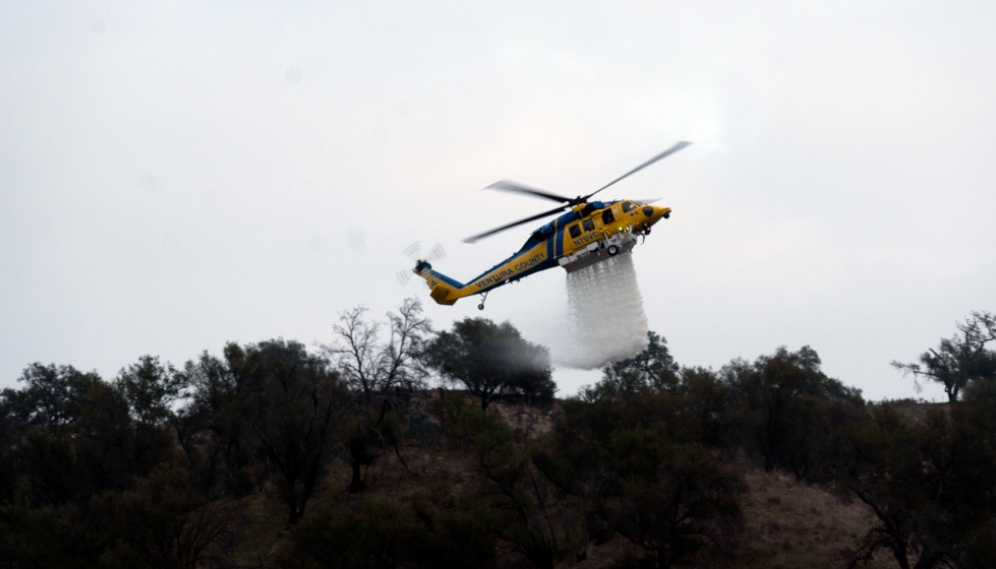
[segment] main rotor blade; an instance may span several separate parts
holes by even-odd
[[[676,152],[677,152],[691,144],[691,142],[685,141],[681,141],[642,164],[597,190],[586,196],[585,199],[589,198],[601,191],[637,172]]]
[[[511,223],[467,238],[463,240],[466,243],[473,243],[479,240],[508,229],[560,212],[568,208],[570,205],[566,205],[520,220]]]
[[[519,184],[506,180],[501,180],[483,189],[492,189],[535,196],[563,203],[568,203],[572,199],[548,192]]]

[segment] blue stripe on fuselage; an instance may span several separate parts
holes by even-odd
[[[433,270],[431,274],[437,278],[458,289],[462,288],[466,285],[438,272]]]

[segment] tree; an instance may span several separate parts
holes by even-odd
[[[43,365],[35,362],[25,369],[19,381],[26,383],[22,390],[5,389],[0,397],[3,417],[0,421],[1,436],[6,442],[0,462],[3,487],[12,493],[15,482],[14,464],[25,475],[35,502],[60,507],[87,491],[87,478],[79,451],[73,445],[73,436],[80,434],[81,421],[91,388],[104,382],[94,373],[81,373],[71,366]]]
[[[115,538],[101,558],[102,565],[108,567],[131,567],[144,566],[157,569],[197,569],[206,558],[207,550],[225,534],[234,519],[235,511],[232,503],[222,500],[212,502],[196,490],[197,486],[193,473],[181,467],[164,464],[151,472],[148,478],[139,478],[132,489],[123,492],[105,494],[101,500],[103,524]]]
[[[422,316],[420,301],[407,298],[399,308],[398,313],[388,312],[389,336],[386,343],[379,343],[380,323],[365,320],[366,308],[361,306],[340,314],[338,323],[333,328],[337,338],[324,349],[330,355],[340,371],[342,378],[350,388],[361,393],[366,405],[373,405],[375,397],[390,398],[398,392],[409,393],[424,386],[426,374],[418,358],[425,335],[431,330],[429,321]]]
[[[147,355],[141,357],[138,363],[121,370],[115,382],[125,396],[133,414],[142,425],[152,427],[167,423],[174,417],[172,405],[185,396],[185,391],[189,384],[187,376],[177,370],[170,364],[162,365],[157,357]]]
[[[187,376],[168,363],[163,366],[157,357],[147,355],[140,358],[139,362],[121,370],[113,385],[127,402],[133,421],[134,441],[132,461],[136,472],[144,475],[172,453],[173,442],[164,427],[173,428],[178,436],[182,430],[179,419],[172,406],[185,397],[189,382]]]
[[[740,517],[737,498],[744,486],[737,475],[723,467],[716,455],[698,443],[674,440],[660,414],[637,408],[635,401],[656,397],[652,391],[646,389],[637,397],[625,399],[607,397],[567,399],[555,421],[549,446],[535,457],[538,468],[565,492],[581,499],[585,505],[588,537],[597,544],[604,543],[617,533],[645,551],[652,566],[670,567],[677,563],[699,560],[701,556],[731,553]],[[682,415],[657,407],[669,413],[673,423],[683,421]],[[656,394],[659,403],[668,403],[669,394]]]
[[[0,505],[0,558],[9,559],[12,567],[95,567],[108,542],[107,534],[95,520],[99,514],[96,497],[103,493],[120,491],[129,487],[142,466],[169,455],[173,446],[169,433],[164,433],[154,453],[145,453],[146,461],[136,462],[136,425],[131,415],[127,399],[117,386],[103,381],[95,374],[82,374],[68,366],[32,364],[24,373],[25,389],[4,391],[3,405],[9,445],[0,451],[17,465],[19,482],[15,496]]]
[[[677,382],[678,365],[669,353],[665,338],[652,331],[648,331],[648,344],[646,348],[631,358],[612,363],[603,368],[603,378],[595,389],[610,390],[622,396],[632,395],[642,387],[649,387],[655,389],[666,389],[674,386]]]
[[[44,365],[40,363],[34,363],[25,368],[19,380],[27,385],[21,390],[7,389],[3,390],[3,397],[7,404],[7,411],[21,424],[43,425],[53,435],[60,434],[64,428],[76,422],[80,416],[80,408],[86,397],[87,388],[100,379],[95,372],[83,373],[70,366]]]
[[[805,346],[795,353],[781,346],[773,355],[760,357],[752,364],[738,359],[720,370],[730,388],[737,416],[739,444],[751,454],[760,455],[768,472],[777,467],[786,469],[801,477],[806,475],[818,459],[819,446],[815,443],[821,440],[835,417],[863,404],[859,390],[847,387],[822,373],[818,354],[811,347]]]
[[[277,479],[281,496],[288,509],[288,525],[296,525],[314,491],[322,468],[331,455],[345,407],[344,385],[325,357],[307,353],[304,346],[297,342],[279,339],[248,346],[243,350],[232,345],[226,352],[230,365],[244,387],[240,394],[247,402],[248,425],[256,440],[258,452],[280,473]]]
[[[668,440],[664,423],[657,423],[647,429],[637,428],[618,432],[612,437],[609,467],[618,475],[618,492],[612,492],[598,509],[611,526],[627,539],[655,557],[659,568],[664,569],[693,557],[701,551],[732,553],[733,538],[739,523],[740,511],[737,496],[743,487],[736,475],[722,467],[709,451],[697,444],[677,444]]]
[[[446,381],[463,385],[471,395],[480,398],[482,410],[495,401],[521,400],[539,404],[551,404],[556,387],[551,377],[552,372],[548,351],[544,347],[533,344],[523,339],[518,331],[508,321],[498,325],[489,320],[480,318],[468,318],[454,324],[452,332],[441,331],[426,347],[423,357],[427,365],[437,371]]]
[[[205,352],[195,361],[188,361],[184,372],[189,379],[192,389],[190,405],[181,410],[183,434],[178,437],[192,467],[200,472],[202,483],[206,491],[218,496],[242,497],[253,491],[254,483],[250,471],[255,452],[255,445],[249,425],[251,402],[245,395],[249,391],[252,380],[249,367],[244,365],[245,351],[233,342],[224,347],[224,359],[219,359]],[[195,439],[198,444],[191,444]]]
[[[986,349],[987,344],[996,340],[996,315],[985,312],[973,312],[964,324],[956,325],[963,335],[956,334],[949,339],[942,339],[938,349],[930,349],[919,356],[921,364],[904,364],[897,361],[891,362],[894,367],[914,377],[914,385],[918,392],[923,388],[918,381],[924,379],[942,384],[950,402],[956,402],[961,391],[974,381],[996,381],[996,352]]]
[[[403,428],[411,395],[416,391],[425,387],[427,372],[419,359],[424,343],[424,337],[432,330],[429,321],[422,316],[421,304],[415,299],[406,299],[396,313],[388,312],[388,340],[381,344],[379,337],[381,323],[368,321],[365,317],[366,309],[362,306],[340,314],[339,323],[334,326],[334,331],[338,337],[323,349],[333,360],[346,384],[358,397],[353,407],[353,417],[346,431],[346,439],[352,470],[350,492],[361,492],[365,487],[360,468],[368,467],[379,458],[384,449],[393,448],[398,459],[407,467],[400,449]]]
[[[556,488],[537,467],[527,443],[523,449],[517,448],[511,429],[500,417],[465,402],[461,397],[449,396],[435,402],[436,414],[447,435],[458,448],[470,451],[477,472],[480,476],[481,484],[474,498],[485,504],[491,530],[504,540],[511,543],[534,567],[550,569],[581,542],[579,516],[561,500]]]
[[[877,521],[863,538],[858,549],[852,552],[850,567],[871,559],[877,550],[884,549],[891,553],[901,569],[930,569],[940,567],[989,567],[996,552],[996,537],[992,532],[996,509],[996,423],[989,407],[954,408],[949,415],[940,410],[931,410],[923,421],[906,421],[893,409],[886,405],[874,409],[871,416],[856,417],[835,429],[829,447],[831,452],[823,470],[826,484],[845,498],[856,498],[870,509]]]

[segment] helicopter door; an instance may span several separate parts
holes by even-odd
[[[585,219],[582,223],[582,227],[586,233],[594,230],[596,228],[592,219]]]
[[[602,214],[602,222],[604,226],[610,226],[614,221],[614,217],[613,213],[611,209],[605,209]]]

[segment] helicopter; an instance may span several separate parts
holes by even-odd
[[[458,299],[479,294],[483,296],[478,308],[483,311],[488,293],[496,288],[549,268],[561,266],[569,273],[632,250],[641,236],[645,239],[654,224],[670,217],[671,208],[651,205],[653,200],[590,201],[591,197],[629,176],[690,145],[688,141],[681,141],[590,194],[570,198],[503,179],[485,188],[537,197],[562,203],[559,207],[465,238],[463,242],[472,243],[517,226],[562,212],[566,212],[534,231],[518,252],[464,284],[434,270],[428,259],[418,259],[412,272],[426,280],[431,291],[430,296],[440,305],[453,305]]]

